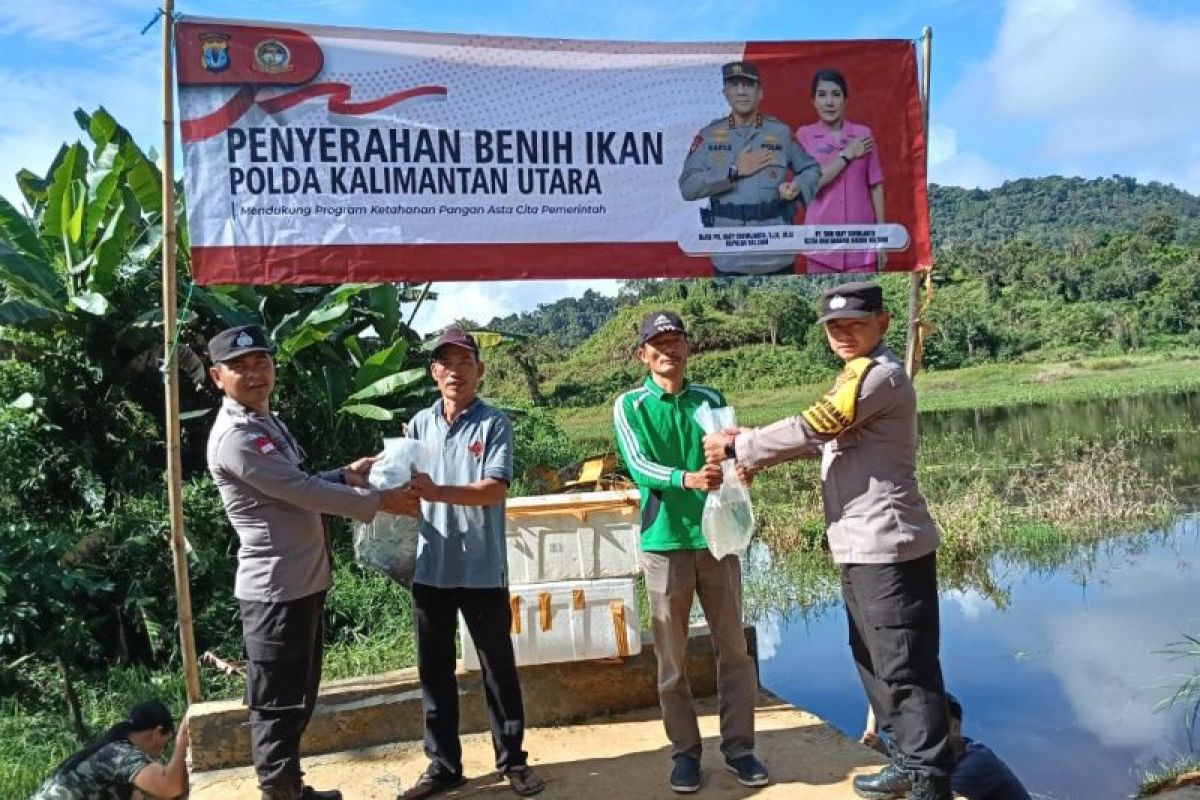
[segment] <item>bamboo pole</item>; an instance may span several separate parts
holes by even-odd
[[[172,58],[174,27],[174,0],[164,0],[162,48],[163,80],[162,217],[163,223],[162,272],[162,301],[164,325],[164,362],[162,366],[166,409],[166,465],[171,545],[181,648],[188,704],[199,702],[201,698],[197,657],[194,638],[190,586],[182,505],[180,409],[178,386],[178,366],[175,352],[177,321],[176,231],[174,177],[174,78]]]
[[[932,268],[932,264],[918,265],[919,269],[912,274],[908,306],[908,320],[906,346],[905,368],[910,377],[915,376],[920,356],[920,322],[919,317],[921,285]],[[927,26],[923,28],[921,39],[922,53],[922,63],[920,93],[925,140],[926,167],[928,163],[929,129],[929,112],[931,76],[932,27]]]

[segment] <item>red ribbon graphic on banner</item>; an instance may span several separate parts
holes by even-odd
[[[343,83],[331,82],[307,85],[285,93],[265,98],[258,98],[259,90],[253,87],[243,87],[219,109],[202,117],[181,121],[181,139],[185,142],[201,141],[221,133],[234,124],[256,104],[269,114],[280,113],[312,98],[327,96],[329,112],[348,115],[362,115],[372,113],[403,101],[421,97],[444,99],[448,90],[442,86],[422,86],[390,94],[373,100],[358,102],[350,101],[352,87]]]

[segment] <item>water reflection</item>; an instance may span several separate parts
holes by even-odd
[[[1169,473],[1184,477],[1185,488],[1200,482],[1200,391],[1063,403],[929,413],[921,414],[922,463],[928,464],[928,458],[955,448],[997,456],[1010,456],[1022,461],[1040,454],[1050,453],[1065,444],[1082,441],[1108,445],[1120,440],[1136,446],[1140,466],[1147,476],[1158,477]]]
[[[1200,605],[1196,600],[1197,569],[1200,564],[1200,520],[1185,517],[1169,534],[1113,540],[1089,547],[1054,571],[1025,567],[997,559],[986,570],[994,587],[1003,587],[1004,607],[990,593],[966,584],[943,595],[943,655],[948,684],[964,703],[966,732],[997,750],[1038,796],[1060,800],[1102,800],[1129,796],[1137,783],[1135,767],[1188,750],[1181,712],[1155,713],[1155,705],[1174,688],[1168,677],[1184,668],[1161,651],[1170,643],[1200,631]],[[848,650],[844,613],[833,603],[806,613],[768,612],[760,625],[762,680],[769,689],[855,735],[862,730],[866,703]]]

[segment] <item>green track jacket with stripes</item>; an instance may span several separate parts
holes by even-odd
[[[668,394],[648,376],[642,386],[619,396],[614,405],[614,421],[618,444],[632,478],[640,489],[642,518],[642,550],[652,552],[699,549],[708,547],[700,527],[706,492],[683,488],[684,472],[700,470],[704,465],[703,431],[693,418],[694,411],[705,402],[715,408],[726,405],[724,397],[712,387],[686,382],[679,395]]]

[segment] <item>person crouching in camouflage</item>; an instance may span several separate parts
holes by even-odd
[[[187,754],[189,741],[187,719],[182,719],[177,732],[170,711],[159,701],[147,701],[134,706],[125,719],[113,726],[95,742],[64,760],[32,796],[31,800],[105,800],[146,796],[161,798],[177,798],[188,792]],[[174,751],[169,762],[164,764],[159,761],[174,733]]]

